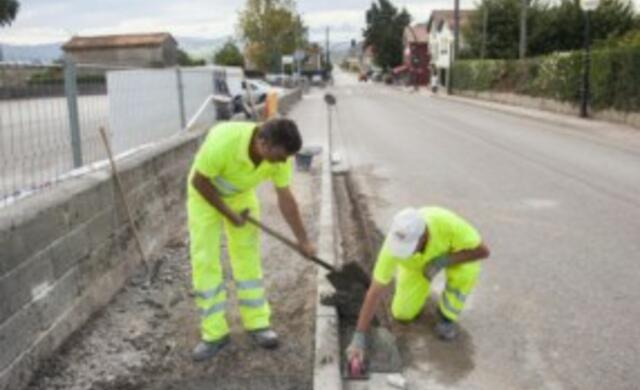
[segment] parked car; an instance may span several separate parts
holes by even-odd
[[[324,81],[322,75],[318,74],[314,74],[311,78],[311,85],[318,86],[324,86]]]
[[[247,102],[249,98],[249,95],[246,91],[246,86],[249,85],[251,89],[251,96],[253,99],[254,103],[259,104],[263,103],[266,99],[267,94],[270,92],[275,92],[280,98],[284,93],[284,88],[275,87],[261,80],[249,79],[241,85],[245,90],[244,97]]]
[[[293,76],[286,74],[266,74],[265,78],[267,82],[274,86],[283,87],[291,87],[293,83]]]

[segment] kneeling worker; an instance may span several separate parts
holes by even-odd
[[[365,335],[380,298],[396,273],[396,287],[391,309],[393,318],[405,322],[417,318],[430,294],[430,282],[441,270],[445,270],[446,286],[439,300],[435,330],[438,337],[444,340],[452,340],[457,334],[456,322],[463,308],[466,299],[476,283],[480,269],[479,260],[489,256],[489,249],[483,244],[478,231],[462,218],[453,212],[439,207],[427,207],[420,209],[407,208],[396,214],[374,267],[373,280],[360,311],[355,333],[347,351],[348,361],[356,360],[363,362],[366,343]]]

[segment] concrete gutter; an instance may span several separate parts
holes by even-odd
[[[321,296],[333,292],[333,288],[325,278],[327,272],[323,269],[318,269],[317,280],[316,316],[313,388],[317,390],[323,389],[332,390],[343,389],[340,371],[340,357],[338,327],[338,317],[336,308],[322,305],[320,301]],[[323,153],[321,187],[321,201],[318,252],[319,257],[326,259],[329,263],[336,264],[333,217],[334,213],[333,204],[333,190],[331,165],[329,148],[325,145]]]

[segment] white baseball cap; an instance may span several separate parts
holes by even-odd
[[[417,209],[411,208],[405,208],[396,214],[393,219],[389,232],[386,239],[386,246],[392,256],[402,259],[410,257],[414,252],[421,237],[425,233],[426,225],[424,219]]]

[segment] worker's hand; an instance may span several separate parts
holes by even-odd
[[[451,263],[448,257],[443,255],[430,261],[425,268],[424,276],[430,281],[433,280],[436,276],[442,269],[447,267]]]
[[[366,336],[364,332],[356,331],[353,335],[352,340],[346,350],[347,361],[350,362],[354,359],[358,359],[360,363],[364,362],[365,355],[366,341]]]
[[[300,249],[304,255],[308,256],[309,257],[316,255],[316,249],[314,245],[309,241],[308,240],[303,242],[299,243]]]
[[[247,219],[248,214],[249,216],[249,211],[250,210],[246,209],[239,213],[234,213],[230,216],[230,220],[234,226],[239,227],[243,226],[246,223]]]

